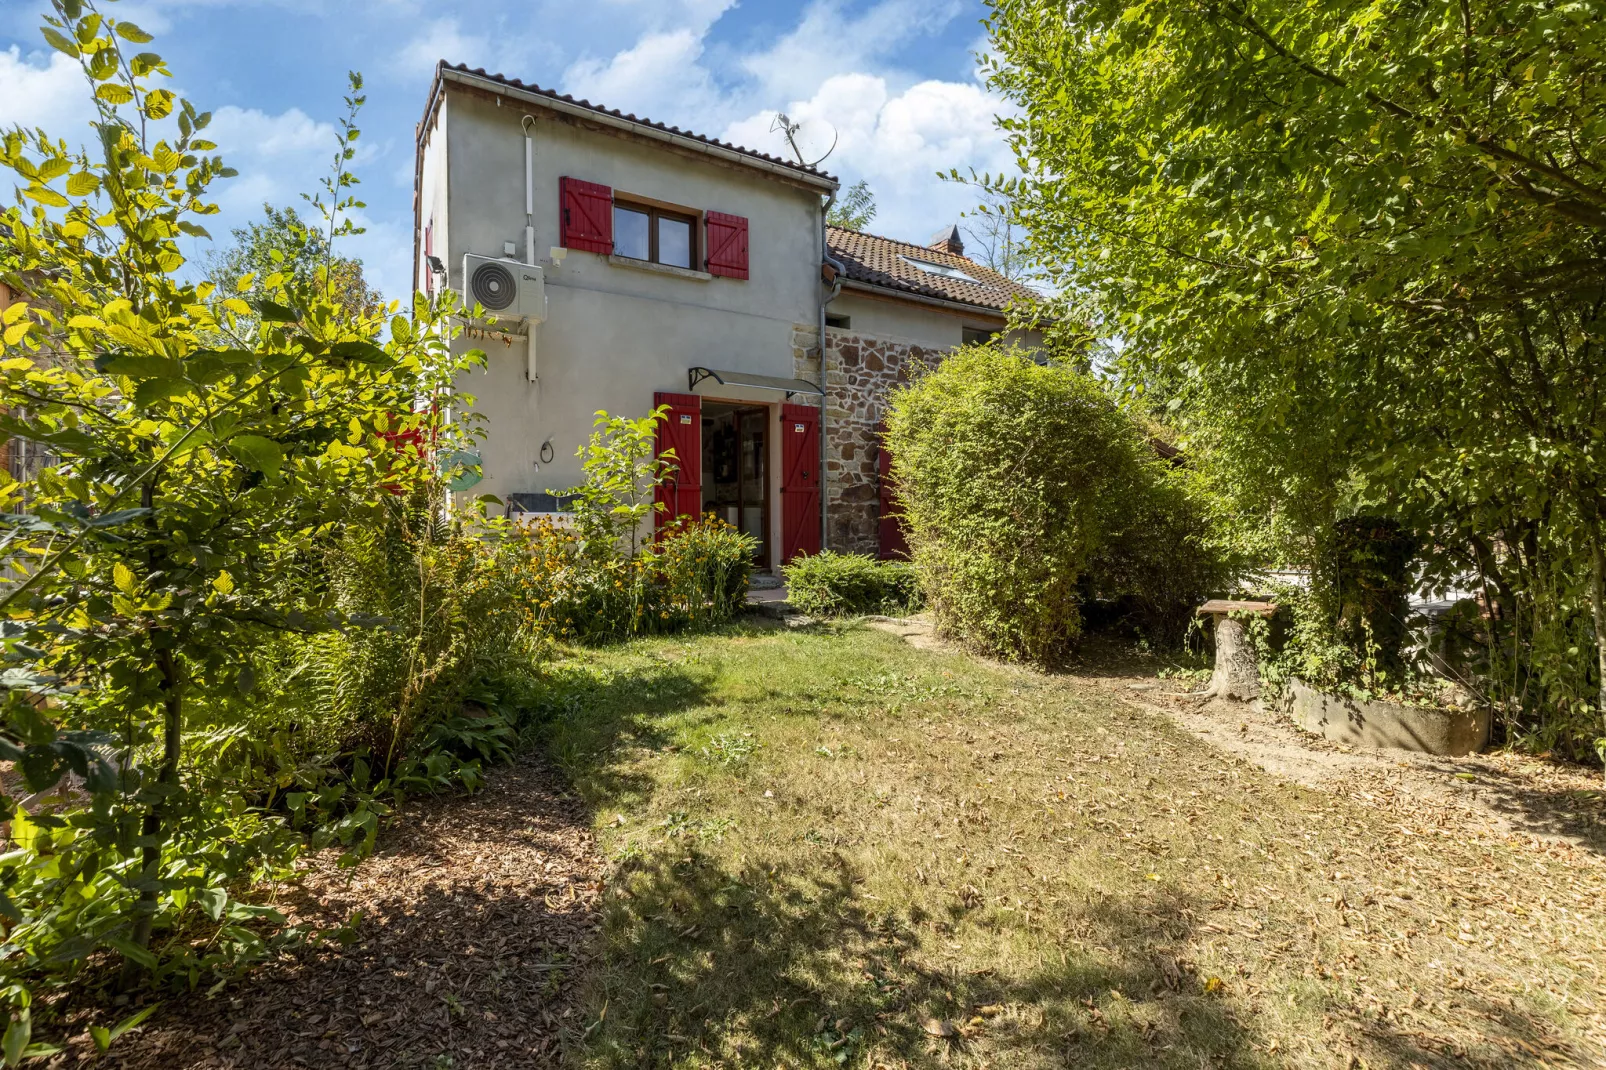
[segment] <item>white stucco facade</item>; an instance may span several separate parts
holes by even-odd
[[[510,242],[516,259],[525,262],[525,128],[534,142],[534,261],[544,270],[548,319],[534,329],[536,379],[531,380],[525,340],[477,334],[457,344],[487,351],[487,368],[467,375],[459,386],[484,418],[487,435],[482,448],[483,483],[473,492],[500,495],[567,489],[582,478],[576,451],[589,438],[595,412],[637,416],[651,409],[654,391],[688,392],[688,368],[699,366],[786,378],[793,374],[792,328],[816,320],[821,298],[819,275],[822,205],[832,180],[798,181],[661,141],[650,141],[544,107],[540,98],[450,83],[424,136],[419,185],[420,229],[447,270],[446,285],[461,291],[464,253],[500,258]],[[749,219],[749,279],[730,279],[571,249],[554,259],[552,250],[561,246],[560,181],[566,176],[609,186],[619,195],[696,212],[719,211]],[[698,393],[734,401],[776,402],[776,393],[707,383]]]

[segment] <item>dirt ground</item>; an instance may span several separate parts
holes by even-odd
[[[335,866],[333,853],[313,861],[311,875],[288,911],[292,921],[332,929],[362,911],[351,946],[331,946],[261,967],[217,996],[170,999],[147,1025],[125,1037],[97,1064],[83,1042],[51,1060],[51,1067],[87,1065],[143,1070],[416,1067],[462,1070],[544,1065],[556,1060],[563,1035],[580,1033],[572,997],[595,943],[603,870],[584,808],[545,761],[532,755],[490,774],[485,790],[471,797],[414,801],[383,832],[380,854],[351,871]]]
[[[1249,704],[1214,699],[1200,706],[1195,700],[1175,697],[1148,680],[1101,679],[1100,685],[1141,707],[1161,710],[1212,746],[1241,756],[1265,771],[1308,787],[1320,788],[1371,806],[1397,808],[1420,820],[1425,812],[1439,812],[1469,831],[1504,837],[1517,837],[1595,853],[1606,848],[1606,797],[1598,773],[1571,764],[1502,752],[1451,758],[1397,751],[1373,751],[1336,744],[1300,730],[1284,715],[1257,702]]]

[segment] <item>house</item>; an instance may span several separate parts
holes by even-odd
[[[590,435],[596,411],[635,416],[667,404],[660,446],[677,454],[677,482],[662,495],[672,514],[715,512],[760,540],[760,564],[771,567],[821,548],[875,552],[895,549],[896,529],[882,523],[886,508],[876,431],[887,390],[920,363],[1004,329],[1007,305],[1033,293],[966,258],[955,227],[925,247],[826,226],[838,180],[818,169],[605,108],[496,74],[439,63],[417,134],[415,182],[415,279],[426,295],[450,288],[503,313],[495,329],[473,329],[460,344],[481,346],[491,359],[462,382],[488,430],[479,461],[484,480],[468,494],[494,493],[514,510],[537,514],[561,508],[553,493],[582,479],[577,452]]]

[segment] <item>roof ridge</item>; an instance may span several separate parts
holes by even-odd
[[[1002,311],[1015,300],[1037,298],[1037,291],[970,257],[902,240],[827,224],[827,241],[834,254],[843,258],[847,279],[890,290],[942,298]],[[954,278],[921,265],[950,269],[963,278]]]
[[[971,263],[978,263],[972,259],[961,254],[956,254],[937,249],[930,246],[877,234],[866,231],[842,227],[827,223],[828,229],[836,230],[846,233],[858,235],[876,240],[904,246],[943,256],[948,256],[964,260]]]
[[[489,73],[483,67],[471,68],[463,63],[452,64],[443,59],[438,62],[437,71],[451,70],[459,73],[475,75],[507,86],[595,112],[694,140],[785,167],[803,174],[836,181],[835,176],[812,165],[807,165],[678,127],[579,98],[499,73]]]
[[[828,228],[920,251],[962,261],[981,270],[998,276],[1004,282],[1002,286],[980,279],[971,279],[975,283],[991,289],[1007,289],[1016,285],[1007,277],[990,267],[962,254],[951,253],[899,239],[891,238],[834,226],[828,224]]]

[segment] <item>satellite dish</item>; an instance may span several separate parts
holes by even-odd
[[[777,113],[770,130],[781,133],[791,154],[799,164],[806,166],[816,166],[832,154],[838,142],[838,133],[830,123],[819,119],[807,119],[795,123],[786,113]]]

